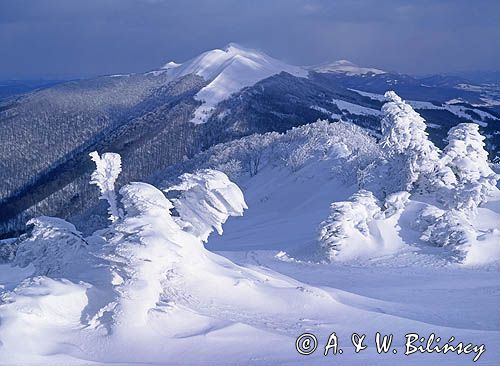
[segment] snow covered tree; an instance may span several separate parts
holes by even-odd
[[[8,239],[4,240],[0,240],[0,263],[7,263],[13,261],[15,257],[17,249],[18,243],[17,244],[17,239]]]
[[[175,205],[159,190],[153,186],[145,183],[132,183],[120,188],[121,203],[124,209],[123,219],[115,222],[112,228],[110,243],[114,249],[109,255],[115,280],[115,290],[120,294],[113,316],[115,323],[126,324],[127,331],[136,326],[143,326],[148,323],[150,313],[163,301],[174,301],[180,289],[173,284],[182,281],[182,277],[191,274],[209,261],[202,243],[214,227],[222,233],[222,225],[230,215],[240,215],[246,206],[241,192],[237,186],[228,180],[227,176],[220,172],[209,170],[204,170],[193,174],[183,174],[180,184],[167,191],[181,191],[181,196],[174,201],[179,217],[171,215]]]
[[[406,103],[393,91],[388,91],[384,95],[389,101],[382,106],[383,117],[381,123],[382,136],[381,145],[387,155],[390,166],[391,174],[395,176],[399,176],[403,178],[401,190],[411,191],[416,184],[422,190],[426,189],[426,179],[434,173],[439,157],[439,150],[428,138],[425,121],[410,105]]]
[[[472,226],[465,212],[454,210],[444,210],[432,205],[428,205],[421,211],[417,217],[416,224],[417,228],[422,232],[420,239],[434,246],[441,247],[445,247],[451,249],[454,254],[454,260],[458,261],[462,261],[465,257],[470,246],[475,240],[478,234],[476,229]]]
[[[229,216],[241,216],[247,207],[242,193],[238,186],[230,181],[224,173],[214,170],[206,169],[191,173],[186,173],[180,176],[181,183],[166,189],[166,192],[172,192],[177,191],[180,196],[172,201],[179,215],[181,222],[183,228],[205,242],[215,227],[220,236],[223,233],[222,226]]]
[[[182,231],[172,217],[170,211],[173,207],[172,203],[156,188],[146,183],[131,183],[121,188],[120,193],[124,211],[123,219],[116,222],[112,227],[110,243],[115,250],[109,255],[117,292],[120,296],[113,316],[115,323],[142,326],[147,322],[149,311],[155,308],[163,291],[162,283],[167,277],[168,270],[172,268],[172,264],[179,260],[179,252],[183,245],[188,246],[190,242],[189,238],[179,241],[182,237]]]
[[[410,193],[405,191],[396,192],[391,194],[387,196],[384,202],[384,208],[382,214],[383,218],[388,218],[394,215],[403,211],[409,201]]]
[[[24,268],[32,263],[35,269],[34,275],[55,276],[68,276],[68,270],[76,271],[76,268],[85,264],[85,259],[88,249],[88,245],[74,225],[60,218],[42,216],[28,221],[27,225],[32,227],[30,232],[23,237],[19,243],[13,264]]]
[[[441,160],[441,168],[439,172],[439,180],[441,199],[444,205],[448,208],[473,212],[481,204],[487,201],[488,197],[497,190],[496,186],[499,176],[490,167],[488,161],[488,154],[484,147],[484,138],[479,132],[479,125],[471,123],[462,123],[450,129],[448,133],[448,144],[444,150],[443,156]]]
[[[452,247],[463,258],[471,244],[475,242],[479,234],[471,224],[469,220],[476,212],[478,206],[487,201],[488,197],[497,190],[496,186],[499,176],[490,167],[488,161],[488,154],[484,149],[484,138],[479,132],[479,125],[471,123],[462,123],[448,130],[448,144],[445,148],[433,183],[437,190],[437,201],[442,205],[443,209],[430,205],[420,212],[417,221],[419,228],[422,232],[421,239],[433,245],[443,247]]]
[[[89,154],[96,165],[96,169],[92,174],[90,184],[94,184],[98,186],[101,192],[100,199],[108,200],[109,208],[108,210],[109,214],[109,219],[113,222],[117,220],[121,215],[120,210],[118,209],[115,190],[115,183],[121,171],[121,158],[119,154],[113,153],[105,153],[101,156],[95,151]]]
[[[381,212],[378,200],[374,196],[371,192],[365,190],[361,190],[352,195],[348,201],[336,202],[331,204],[331,211],[329,217],[320,224],[319,235],[319,242],[321,247],[330,261],[335,260],[341,250],[355,238],[367,238],[369,234],[368,223]]]

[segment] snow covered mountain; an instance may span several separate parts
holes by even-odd
[[[259,81],[279,73],[284,72],[300,77],[307,77],[307,71],[299,67],[291,66],[273,58],[259,51],[248,49],[234,43],[230,43],[225,48],[208,51],[182,64],[168,63],[161,69],[170,70],[169,74],[175,78],[190,74],[200,75],[209,83],[195,95],[195,99],[203,103],[195,111],[191,123],[205,123],[211,115],[217,104],[244,88],[255,84]]]
[[[345,62],[335,63],[336,67],[319,69],[290,66],[261,52],[231,44],[223,49],[209,51],[183,63],[168,62],[163,68],[142,74],[116,75],[66,83],[5,100],[0,104],[0,122],[3,130],[0,136],[0,177],[3,183],[0,189],[0,235],[7,237],[23,231],[27,220],[39,214],[60,216],[65,218],[95,212],[96,192],[86,186],[93,167],[86,156],[92,151],[113,151],[121,154],[125,166],[117,184],[122,185],[135,180],[144,180],[171,165],[192,157],[214,145],[257,133],[280,132],[321,119],[348,121],[368,129],[374,135],[380,134],[381,108],[386,90],[393,89],[407,99],[427,121],[431,140],[443,148],[447,130],[461,122],[479,123],[492,159],[498,154],[500,143],[498,124],[500,116],[482,100],[483,91],[450,86],[451,80],[447,80],[446,86],[430,86],[411,76],[390,73],[368,72],[366,68],[357,68]],[[488,91],[487,101],[496,98]]]
[[[371,74],[375,75],[387,73],[384,71],[379,69],[373,68],[361,67],[347,60],[340,60],[331,63],[327,63],[316,66],[310,67],[310,70],[320,73],[342,73],[350,76],[355,75],[360,75]]]

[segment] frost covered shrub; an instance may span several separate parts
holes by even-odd
[[[173,167],[169,168],[157,177],[158,181],[172,183],[172,177],[176,177],[184,173],[206,168],[220,170],[233,179],[240,179],[258,174],[262,168],[269,165],[286,167],[293,171],[299,170],[312,159],[318,160],[325,159],[332,159],[332,172],[341,180],[347,182],[355,181],[357,171],[363,169],[381,156],[380,148],[375,139],[364,129],[351,123],[337,122],[320,121],[294,128],[284,133],[276,133],[256,134],[214,146],[190,160]]]
[[[417,229],[422,233],[420,237],[421,240],[437,247],[445,247],[451,250],[454,254],[454,261],[463,262],[471,248],[471,244],[475,242],[478,235],[477,231],[472,225],[469,220],[468,213],[457,210],[444,210],[432,205],[428,205],[418,214],[415,224]]]
[[[5,263],[13,261],[15,257],[17,249],[18,243],[17,244],[17,239],[9,239],[5,240],[0,240],[0,263]]]
[[[60,218],[42,216],[28,221],[27,225],[32,227],[31,231],[22,238],[19,243],[13,264],[24,268],[32,263],[35,269],[34,275],[57,276],[67,275],[68,270],[73,268],[77,264],[83,264],[85,257],[87,256],[88,246],[87,242],[82,238],[81,233],[76,230],[75,226]]]
[[[379,202],[371,192],[365,190],[361,190],[351,196],[348,201],[338,202],[331,203],[331,212],[328,218],[320,224],[319,237],[320,246],[324,251],[328,259],[332,261],[346,245],[349,245],[349,241],[354,237],[368,237],[369,233],[368,223],[381,213]]]
[[[425,121],[410,105],[406,103],[393,91],[387,91],[384,96],[389,100],[382,107],[383,117],[381,121],[382,138],[380,143],[387,157],[387,161],[390,165],[385,169],[389,170],[392,176],[399,176],[403,178],[401,185],[398,190],[402,190],[411,191],[416,184],[421,190],[425,190],[427,184],[424,180],[435,171],[439,158],[439,150],[428,138]]]
[[[448,144],[444,150],[443,156],[441,160],[441,167],[437,181],[439,188],[441,202],[448,208],[472,212],[481,204],[487,201],[488,197],[497,190],[496,186],[499,176],[491,168],[488,161],[488,154],[484,147],[484,138],[479,132],[479,125],[471,123],[462,123],[450,129],[448,133]]]
[[[404,191],[393,193],[387,197],[382,207],[378,199],[374,196],[372,192],[365,190],[361,190],[354,194],[346,201],[332,203],[329,217],[320,224],[319,235],[318,239],[322,250],[325,254],[328,260],[333,261],[338,259],[343,253],[345,258],[352,257],[357,255],[362,256],[368,253],[375,253],[379,247],[380,250],[392,249],[379,246],[370,234],[369,223],[373,220],[383,220],[388,219],[404,210],[408,202],[410,194]]]
[[[208,160],[203,168],[208,167],[208,168],[222,171],[233,178],[239,177],[244,173],[254,176],[259,173],[264,161],[269,160],[269,155],[273,150],[268,148],[274,143],[279,134],[275,132],[271,132],[262,135],[256,134],[245,137],[228,143],[217,145],[208,150]],[[201,166],[196,166],[193,170],[201,168]]]
[[[121,171],[121,158],[119,154],[113,153],[105,153],[101,156],[95,151],[89,154],[96,165],[96,170],[92,173],[90,185],[91,184],[97,185],[100,190],[101,195],[100,198],[106,200],[109,205],[109,219],[113,222],[117,220],[121,215],[117,205],[115,189],[115,183]]]
[[[347,168],[351,166],[351,163],[357,162],[361,165],[367,165],[366,158],[370,153],[375,156],[379,154],[378,149],[375,145],[375,141],[364,131],[360,128],[352,124],[340,122],[334,123],[330,123],[327,121],[318,121],[314,123],[294,128],[282,136],[276,147],[276,155],[280,161],[282,161],[293,171],[300,170],[310,159],[324,159],[333,158],[338,160],[338,165],[345,165],[343,171],[347,174]]]
[[[462,212],[451,210],[443,210],[439,209],[434,206],[429,206],[420,213],[418,220],[418,225],[424,229],[420,239],[438,247],[452,247],[458,250],[465,244],[475,239],[477,235],[476,231],[469,222],[466,215]]]
[[[241,161],[234,159],[230,158],[227,162],[222,162],[214,165],[212,169],[219,171],[223,171],[231,180],[235,180],[239,178],[243,173],[243,169]]]
[[[357,172],[358,189],[365,189],[372,192],[380,199],[384,199],[390,194],[404,190],[408,187],[408,183],[411,179],[409,172],[410,172],[408,160],[402,155],[392,157],[390,160],[382,159],[376,160],[363,169],[359,169]],[[397,166],[400,171],[395,171]]]
[[[475,215],[478,206],[487,201],[489,196],[497,190],[496,186],[499,176],[491,168],[488,161],[488,155],[484,147],[484,138],[479,132],[479,125],[470,123],[462,123],[450,129],[448,133],[448,144],[445,148],[439,163],[439,169],[431,181],[435,191],[435,198],[442,208],[430,205],[421,211],[417,219],[418,227],[422,233],[421,239],[435,246],[444,247],[451,247],[463,257],[470,248],[470,244],[475,242],[479,234],[469,221],[471,217]]]

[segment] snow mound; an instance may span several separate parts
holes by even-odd
[[[375,74],[375,75],[387,73],[385,71],[375,68],[371,68],[361,67],[347,60],[339,60],[334,62],[311,67],[312,70],[319,73],[342,73],[350,76],[357,75]]]
[[[77,284],[65,279],[53,279],[46,277],[33,277],[22,281],[14,291],[1,294],[0,299],[0,317],[1,321],[0,354],[4,365],[40,364],[52,363],[40,361],[33,363],[35,359],[31,358],[31,362],[26,362],[25,355],[35,355],[54,354],[68,351],[61,341],[68,329],[81,327],[80,322],[82,311],[87,304],[86,290],[91,286],[83,283]]]
[[[77,267],[88,264],[85,260],[87,256],[88,245],[81,235],[71,223],[59,218],[42,216],[31,220],[27,223],[28,227],[32,226],[31,233],[21,240],[17,249],[14,264],[21,267],[25,267],[31,264],[35,267],[35,275],[67,276],[70,268],[74,270]]]
[[[124,326],[133,327],[145,326],[150,319],[150,313],[160,301],[164,283],[169,271],[178,263],[197,256],[197,246],[201,247],[197,238],[183,232],[171,216],[172,203],[155,187],[145,183],[133,183],[123,187],[120,191],[125,212],[124,220],[115,225],[110,242],[114,248],[114,253],[110,256],[116,292],[120,295],[115,304],[109,307],[113,308],[114,326],[120,329]]]
[[[286,64],[259,51],[242,47],[234,43],[230,43],[226,48],[208,51],[180,65],[169,63],[163,69],[168,69],[173,77],[179,77],[190,74],[195,74],[204,78],[209,83],[197,93],[194,98],[203,103],[196,110],[192,122],[197,124],[205,123],[212,114],[217,104],[245,87],[251,86],[261,80],[282,72],[286,72],[299,77],[306,77],[308,72],[304,69]]]

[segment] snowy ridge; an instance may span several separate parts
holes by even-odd
[[[407,100],[407,103],[416,109],[423,110],[427,109],[432,110],[445,110],[455,115],[460,118],[471,120],[481,126],[485,128],[488,124],[482,120],[484,119],[489,119],[499,121],[500,119],[494,115],[478,108],[464,106],[459,104],[462,101],[449,101],[440,105],[431,102],[425,101]],[[379,101],[386,101],[387,99],[384,95],[352,89],[351,90],[359,94],[370,98],[371,99]],[[466,111],[472,111],[476,115],[480,117],[481,119],[475,117]]]
[[[170,72],[173,77],[178,77],[190,74],[195,74],[204,78],[209,83],[196,94],[195,98],[203,104],[195,111],[195,115],[191,122],[199,124],[207,121],[218,103],[228,98],[232,94],[246,87],[253,85],[259,81],[282,72],[286,72],[298,77],[306,77],[308,72],[300,67],[292,66],[271,57],[259,51],[248,49],[231,42],[226,48],[208,51],[182,64],[170,62],[162,68]]]
[[[373,68],[361,67],[347,60],[340,60],[331,63],[327,63],[316,66],[309,67],[310,69],[316,72],[321,73],[343,73],[350,76],[357,75],[361,75],[372,74],[377,75],[387,73],[384,71],[379,69]]]

